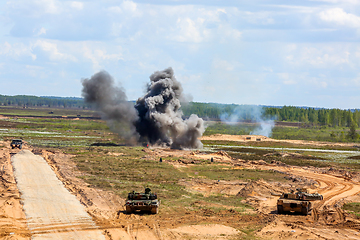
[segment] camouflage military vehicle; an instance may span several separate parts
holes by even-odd
[[[160,201],[157,198],[157,194],[155,193],[156,194],[151,193],[151,189],[150,188],[146,188],[144,193],[140,193],[133,191],[128,194],[128,198],[125,204],[126,209],[126,213],[130,214],[131,213],[137,210],[144,211],[148,211],[152,213],[153,214],[157,214],[159,210]]]
[[[10,145],[12,149],[17,148],[22,149],[22,145],[23,143],[21,139],[13,139]]]
[[[277,201],[277,208],[278,214],[282,214],[285,212],[298,212],[304,215],[308,215],[308,214],[312,209],[312,205],[311,201],[319,200],[323,200],[323,196],[317,193],[313,194],[308,193],[306,190],[302,189],[297,189],[297,192],[283,193],[279,199]]]

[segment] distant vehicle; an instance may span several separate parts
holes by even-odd
[[[23,143],[21,139],[13,139],[10,145],[12,149],[17,148],[22,149],[22,145]]]
[[[150,212],[153,214],[157,214],[159,210],[160,201],[157,198],[157,194],[155,193],[156,194],[151,193],[151,189],[150,188],[146,188],[144,193],[140,193],[133,191],[128,194],[128,198],[125,204],[126,209],[126,213],[130,214],[131,213],[137,210]]]
[[[308,214],[312,209],[312,205],[311,201],[319,200],[323,200],[323,196],[317,193],[313,194],[308,193],[305,189],[297,189],[297,190],[296,194],[293,190],[291,193],[283,193],[281,196],[277,201],[277,210],[278,214],[282,214],[285,212],[298,212],[304,215],[308,215]]]

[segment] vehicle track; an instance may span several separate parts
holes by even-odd
[[[22,150],[11,158],[12,164],[14,168],[14,174],[21,196],[26,216],[28,226],[32,235],[32,239],[105,239],[105,237],[101,232],[87,213],[76,197],[68,192],[61,181],[57,177],[45,160],[41,157],[35,155],[28,150]]]
[[[280,166],[274,167],[272,164],[271,169],[276,169],[293,175],[300,176],[304,176],[317,182],[319,185],[317,192],[323,195],[323,200],[313,202],[313,208],[311,216],[307,218],[309,218],[314,222],[322,221],[328,225],[344,224],[346,221],[346,217],[342,209],[338,207],[338,203],[343,199],[360,193],[360,184],[352,181],[346,180],[345,178],[325,173],[320,173],[314,172],[310,170],[305,170],[299,167],[284,167]],[[260,168],[268,169],[271,166],[264,166]],[[356,227],[358,227],[358,224],[352,224]]]

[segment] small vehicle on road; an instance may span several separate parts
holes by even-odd
[[[157,198],[157,194],[156,193],[152,193],[150,188],[146,188],[144,193],[140,193],[133,191],[128,194],[128,196],[127,200],[125,204],[126,209],[126,213],[129,214],[137,210],[150,212],[153,214],[157,214],[159,210],[160,202]]]
[[[23,141],[20,139],[13,139],[10,145],[12,149],[17,148],[22,149],[22,147]]]
[[[297,189],[297,192],[292,191],[289,193],[283,193],[279,199],[277,201],[277,210],[278,214],[282,214],[285,212],[297,212],[302,214],[303,215],[308,215],[308,214],[312,209],[312,205],[311,201],[319,200],[323,200],[323,196],[317,193],[313,194],[308,193],[305,189]]]

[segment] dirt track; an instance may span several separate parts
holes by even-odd
[[[23,208],[26,214],[27,224],[32,234],[32,239],[87,239],[105,239],[105,236],[98,230],[90,230],[98,228],[88,214],[87,214],[83,205],[71,194],[66,189],[62,183],[57,177],[45,160],[41,156],[37,156],[28,150],[22,150],[11,158],[14,169],[14,174],[18,188],[20,191],[23,204]]]
[[[269,239],[360,239],[360,222],[342,211],[340,207],[343,202],[359,201],[360,185],[356,178],[347,181],[346,176],[313,168],[292,167],[274,164],[259,164],[232,159],[225,154],[220,153],[209,155],[199,154],[189,151],[180,151],[160,149],[151,152],[155,160],[160,156],[182,156],[188,159],[208,159],[213,158],[226,164],[232,164],[236,167],[262,169],[271,169],[314,180],[318,184],[310,191],[322,193],[324,200],[316,203],[311,215],[305,216],[292,214],[286,215],[276,215],[276,201],[278,197],[272,196],[269,192],[280,192],[282,188],[260,181],[252,184],[252,193],[248,195],[247,201],[254,206],[260,217],[254,217],[234,214],[213,217],[207,214],[187,215],[170,216],[164,215],[160,216],[126,215],[123,211],[124,200],[109,192],[88,188],[86,184],[77,178],[78,174],[70,157],[62,154],[43,151],[39,153],[44,157],[68,190],[72,192],[85,207],[100,228],[106,239],[184,239],[229,239],[242,234],[233,228],[244,222],[269,222],[264,228],[257,232],[257,237]],[[0,221],[0,239],[29,239],[33,234],[26,224],[26,218],[20,203],[20,195],[17,189],[10,162],[11,152],[18,152],[6,148],[1,150],[2,154],[0,165],[1,172],[0,199],[0,209],[2,217]],[[246,183],[225,181],[217,182],[200,180],[195,182],[185,182],[184,185],[191,191],[196,191],[204,194],[223,193],[230,195],[236,195],[245,187]],[[192,163],[178,162],[175,167],[182,168]],[[208,222],[208,225],[193,225],[197,222]],[[204,204],[200,202],[195,204]]]

